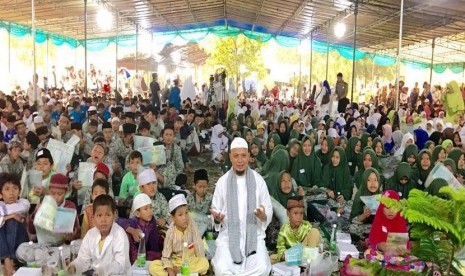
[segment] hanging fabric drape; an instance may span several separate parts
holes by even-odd
[[[256,40],[264,43],[272,40],[279,45],[283,47],[299,47],[300,43],[300,39],[284,35],[275,35],[264,32],[267,30],[257,25],[253,31],[243,29],[251,27],[246,24],[235,22],[235,27],[230,25],[226,26],[209,26],[198,24],[189,30],[183,30],[177,31],[167,30],[163,32],[157,32],[153,34],[153,43],[162,44],[172,43],[177,37],[187,42],[199,42],[204,39],[210,34],[220,37],[236,37],[239,35],[243,35],[250,39]],[[136,35],[127,35],[122,36],[93,39],[87,39],[87,47],[88,51],[95,52],[101,51],[108,47],[111,43],[117,43],[119,47],[136,47]],[[72,49],[83,46],[84,44],[83,40],[78,40],[36,29],[36,43],[44,43],[47,39],[48,34],[50,43],[56,46],[61,46],[65,44]],[[355,49],[355,61],[368,57],[378,66],[393,66],[396,62],[396,57],[389,55],[368,53]],[[434,64],[433,71],[438,74],[444,73],[448,69],[453,73],[457,74],[463,72],[463,63],[449,63],[445,64]],[[353,48],[345,45],[329,44],[329,51],[335,51],[344,58],[353,60]],[[31,29],[32,28],[11,22],[11,27],[10,34],[19,37],[31,35]],[[415,69],[423,69],[431,67],[429,63],[420,62],[412,60],[403,59],[402,62],[405,66]],[[311,48],[314,52],[326,54],[327,50],[327,43],[314,40],[313,38]],[[0,29],[8,30],[10,22],[0,21]]]

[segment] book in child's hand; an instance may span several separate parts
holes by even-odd
[[[365,205],[370,209],[372,215],[376,214],[378,208],[380,204],[381,203],[377,200],[380,198],[380,194],[376,194],[378,195],[366,196],[360,196],[360,198]]]
[[[409,238],[408,233],[398,233],[390,232],[387,237],[387,241],[386,241],[388,248],[398,248],[400,247],[405,249],[406,250],[407,249],[407,245]]]
[[[57,233],[73,233],[74,228],[74,224],[76,217],[77,213],[75,209],[70,208],[58,207],[53,197],[49,196],[45,196],[44,199],[36,213],[34,220],[34,226],[41,228],[50,232]]]

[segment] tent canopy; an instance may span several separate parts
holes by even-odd
[[[360,0],[356,1],[336,0],[159,0],[87,0],[88,38],[97,38],[135,34],[138,25],[140,32],[168,32],[217,26],[231,26],[245,30],[303,39],[307,39],[311,36],[316,40],[335,44],[353,46],[354,16],[357,10],[357,48],[370,52],[396,54],[398,40],[400,9],[400,0]],[[465,6],[463,1],[451,0],[404,0],[403,47],[407,47],[404,57],[428,63],[431,58],[431,47],[432,39],[436,38],[435,63],[465,62],[465,36],[463,32],[465,28]],[[36,28],[80,40],[84,38],[84,0],[36,0]],[[0,10],[0,19],[31,26],[31,0],[0,0],[3,6]],[[97,23],[98,11],[104,7],[113,14],[112,27],[107,30],[102,30]],[[333,31],[334,25],[340,21],[347,25],[346,34],[341,38],[336,38]]]

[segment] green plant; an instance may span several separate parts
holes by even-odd
[[[422,261],[434,263],[441,274],[442,275],[461,275],[459,261],[455,258],[455,253],[465,245],[465,189],[461,188],[456,190],[450,187],[442,187],[439,192],[449,199],[443,199],[415,189],[410,192],[408,199],[397,201],[387,198],[381,198],[380,201],[388,207],[393,208],[401,212],[402,216],[411,224],[410,237],[413,242],[412,249],[412,254]]]

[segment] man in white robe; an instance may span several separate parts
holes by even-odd
[[[221,227],[219,235],[216,241],[216,252],[211,262],[214,270],[215,275],[269,275],[271,269],[271,265],[264,239],[265,239],[265,231],[272,218],[272,206],[268,190],[265,181],[259,174],[252,170],[248,169],[249,155],[247,142],[242,138],[235,138],[231,144],[230,159],[232,163],[232,169],[225,174],[218,180],[213,198],[211,213],[215,221],[215,227],[217,230]],[[232,248],[229,238],[233,235],[228,226],[228,222],[233,214],[238,216],[240,233],[238,242],[240,250],[241,261],[237,262],[233,261]],[[247,220],[247,214],[251,212],[255,213],[252,219],[255,223],[256,229],[256,248],[253,252],[247,253],[246,252],[251,242],[246,243],[248,223],[251,216]],[[255,206],[248,206],[249,199],[248,196],[247,180],[253,177],[255,181]],[[230,174],[235,174],[232,179],[236,179],[237,185],[237,197],[228,194],[228,181],[231,177]],[[228,210],[228,201],[233,198],[237,198],[237,211],[237,215],[234,210]]]

